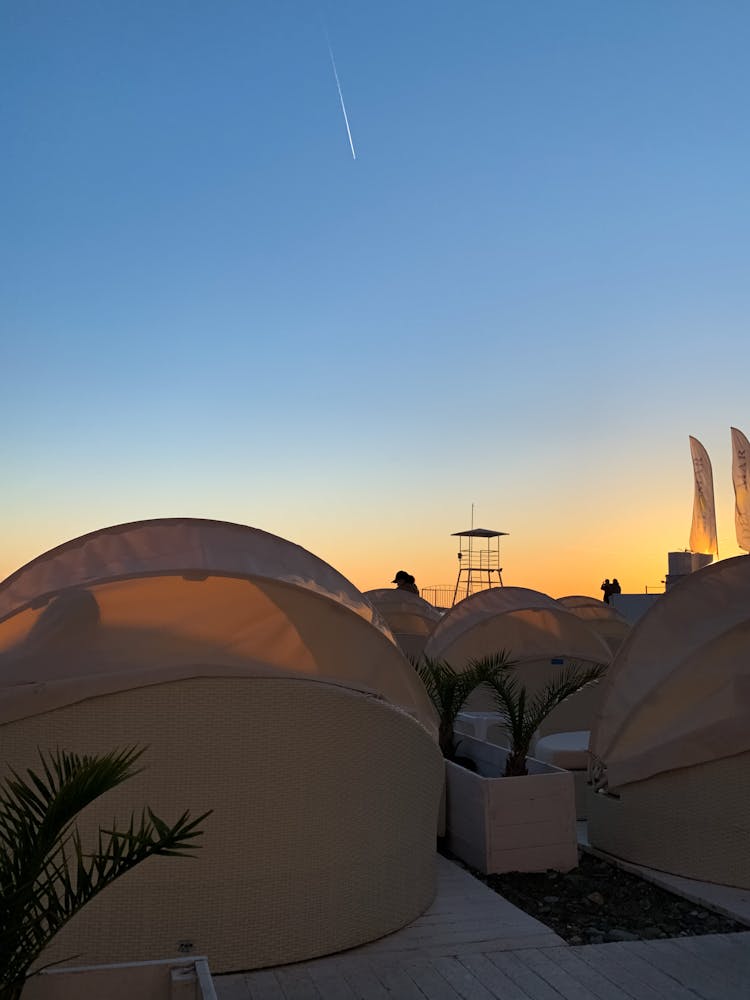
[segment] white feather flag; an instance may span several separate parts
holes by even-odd
[[[732,446],[732,475],[735,497],[735,524],[737,543],[740,548],[750,552],[750,475],[748,467],[750,460],[750,443],[745,435],[733,426],[731,430]]]
[[[718,547],[712,471],[709,457],[703,445],[690,435],[690,447],[694,470],[695,483],[692,525],[690,535],[690,548],[692,552],[718,555]]]

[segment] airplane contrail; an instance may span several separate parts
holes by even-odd
[[[340,84],[330,39],[326,31],[326,38],[338,93],[345,123],[350,146],[353,159],[356,160],[356,154],[352,138],[348,117]]]

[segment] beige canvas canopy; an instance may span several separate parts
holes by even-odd
[[[611,607],[599,598],[586,595],[568,595],[557,599],[558,602],[569,609],[578,609],[584,607],[602,607],[606,609]]]
[[[614,656],[631,630],[631,624],[616,609],[602,601],[593,598],[580,596],[570,596],[557,599],[562,606],[587,623],[588,626],[604,639]]]
[[[30,562],[0,584],[0,721],[11,721],[98,695],[194,676],[273,676],[314,678],[373,693],[407,710],[434,731],[434,712],[426,692],[382,619],[360,592],[336,570],[298,545],[254,528],[219,521],[179,518],[137,522],[106,528],[65,543]]]
[[[660,598],[632,630],[605,677],[600,706],[592,731],[590,749],[606,768],[606,780],[611,788],[648,778],[659,773],[733,756],[750,750],[750,557],[741,556],[715,563],[684,578]]]
[[[465,599],[448,611],[434,630],[425,648],[425,655],[448,660],[457,668],[472,658],[486,655],[505,649],[519,663],[556,658],[563,658],[584,662],[609,662],[611,655],[606,643],[583,622],[550,596],[527,588],[503,587],[482,591]]]
[[[434,606],[419,596],[408,591],[397,588],[382,588],[366,591],[364,595],[382,616],[405,653],[416,656],[420,655],[428,638],[442,617]]]

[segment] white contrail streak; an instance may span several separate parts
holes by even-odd
[[[326,33],[326,38],[335,79],[347,132],[353,159],[356,160],[356,154],[352,138],[348,117],[340,84],[332,48],[330,41]]]

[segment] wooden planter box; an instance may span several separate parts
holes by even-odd
[[[519,871],[570,870],[578,865],[574,777],[572,773],[534,759],[528,758],[529,775],[512,778],[502,777],[507,753],[505,748],[463,736],[460,741],[459,753],[474,760],[478,769],[477,774],[452,762],[446,762],[446,841],[448,849],[467,864],[485,874]]]

